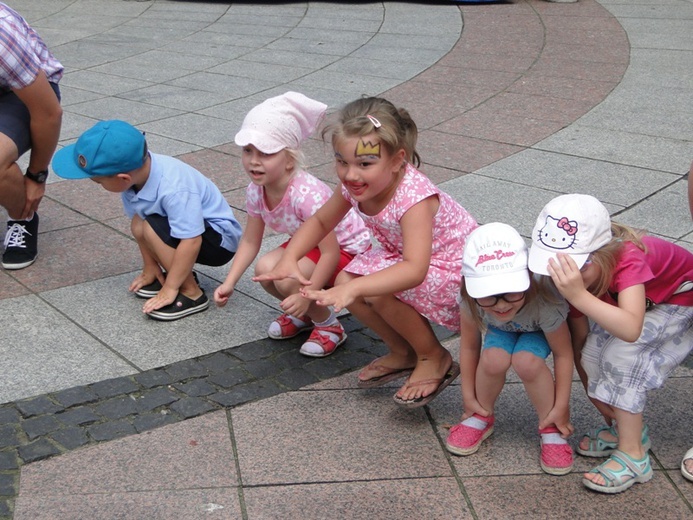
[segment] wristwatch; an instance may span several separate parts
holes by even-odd
[[[25,175],[26,177],[35,182],[41,184],[45,183],[47,179],[49,173],[47,169],[36,173],[32,173],[27,168]]]

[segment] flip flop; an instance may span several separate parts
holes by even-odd
[[[424,380],[411,383],[407,382],[407,386],[419,386],[431,384],[438,384],[437,389],[432,393],[424,397],[410,400],[405,400],[400,398],[395,394],[393,397],[394,401],[399,405],[406,408],[415,408],[423,406],[427,404],[431,401],[438,395],[451,383],[460,375],[460,368],[458,362],[452,362],[451,366],[442,378]]]
[[[396,380],[409,375],[413,372],[413,368],[396,369],[380,365],[374,364],[381,358],[377,358],[370,363],[366,368],[373,370],[382,374],[382,375],[365,380],[361,380],[359,379],[357,384],[358,388],[366,389],[379,387],[391,381]]]

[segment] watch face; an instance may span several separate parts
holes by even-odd
[[[30,179],[38,183],[43,183],[47,180],[48,172],[44,170],[35,174],[27,171],[26,174]]]

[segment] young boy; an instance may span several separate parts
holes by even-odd
[[[210,301],[198,284],[193,272],[194,263],[220,267],[230,261],[235,254],[242,231],[230,207],[217,187],[199,171],[175,158],[148,152],[144,134],[122,120],[101,121],[84,133],[75,144],[65,147],[56,153],[52,163],[53,168],[58,176],[69,179],[89,178],[108,191],[120,193],[126,214],[131,220],[131,230],[138,244],[143,260],[142,273],[134,279],[128,290],[147,300],[142,309],[150,318],[166,321],[175,320],[207,309]]]

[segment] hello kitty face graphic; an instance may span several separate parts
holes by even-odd
[[[566,217],[556,218],[547,215],[545,224],[539,231],[538,240],[548,248],[552,249],[565,250],[571,248],[575,242],[579,224],[575,221],[569,221]]]

